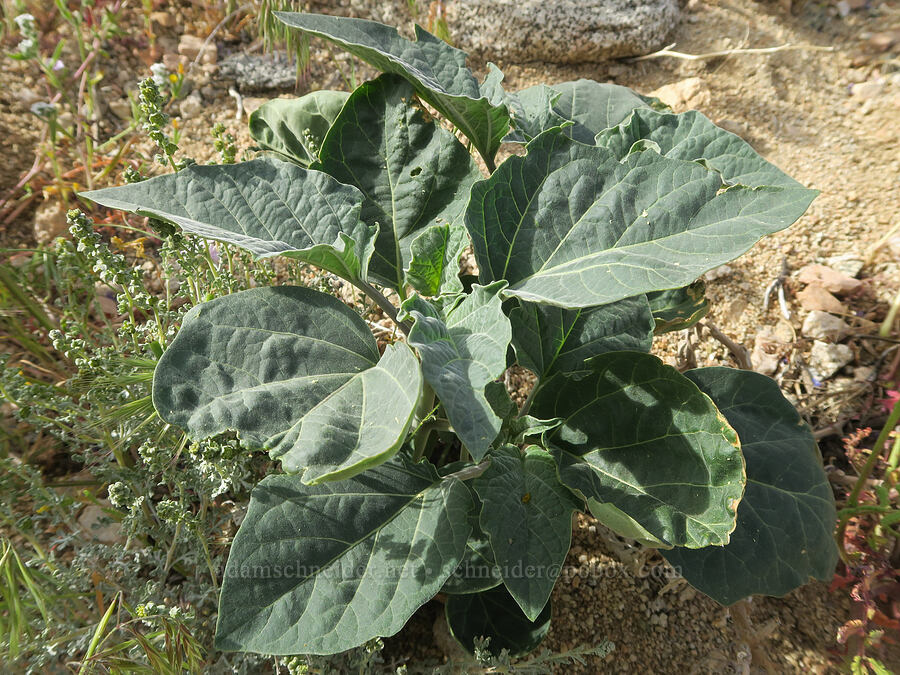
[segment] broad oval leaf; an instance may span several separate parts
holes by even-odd
[[[736,186],[724,191],[721,176],[696,162],[667,158],[655,152],[635,152],[621,160],[608,149],[581,144],[565,136],[561,129],[550,129],[528,144],[526,157],[510,157],[490,178],[475,184],[465,218],[483,283],[505,278],[511,285],[505,293],[530,301],[566,307],[584,307],[609,303],[642,293],[678,287],[692,282],[705,272],[740,255],[764,235],[787,227],[805,211],[815,192],[801,188]]]
[[[512,108],[517,129],[521,130],[524,140],[530,140],[550,128],[566,121],[573,122],[564,132],[577,141],[593,145],[597,134],[626,120],[634,109],[647,107],[645,100],[627,87],[585,79],[550,85],[534,85],[510,96],[513,101]]]
[[[354,186],[365,194],[361,217],[369,226],[379,226],[379,233],[369,271],[380,283],[399,289],[404,282],[403,271],[411,259],[410,245],[422,229],[437,222],[452,223],[461,220],[471,186],[481,175],[467,151],[453,134],[425,118],[423,112],[411,104],[414,89],[399,76],[384,75],[361,86],[352,94],[333,124],[321,147],[320,160],[315,166],[343,183]]]
[[[580,508],[580,503],[566,487],[559,482],[554,457],[535,445],[523,452],[515,446],[508,445],[491,452],[491,464],[481,476],[472,481],[472,485],[482,504],[479,521],[483,531],[489,535],[494,558],[500,570],[505,586],[529,620],[535,620],[546,605],[565,560],[571,542],[572,514]]]
[[[705,296],[705,282],[701,279],[688,286],[664,291],[653,292],[647,295],[655,324],[655,335],[689,328],[705,317],[709,310],[709,306]]]
[[[629,118],[617,126],[597,133],[596,143],[613,151],[621,159],[637,147],[650,149],[668,158],[698,161],[719,173],[727,184],[753,187],[770,186],[802,190],[802,185],[757,154],[750,145],[738,136],[715,125],[699,111],[693,111],[677,114],[644,108],[635,110]],[[819,192],[807,189],[810,200]]]
[[[350,649],[376,637],[394,635],[417,609],[435,595],[459,563],[471,528],[472,495],[458,479],[440,479],[432,465],[393,460],[351,479],[314,486],[305,485],[294,475],[269,475],[253,490],[248,512],[235,538],[224,574],[216,636],[216,648],[278,655],[301,654],[332,654]]]
[[[410,244],[410,260],[406,275],[406,282],[424,296],[459,293],[463,291],[463,285],[459,277],[460,268],[459,259],[469,244],[468,233],[460,223],[445,223],[432,226],[422,231]]]
[[[269,157],[231,165],[189,166],[176,173],[157,177],[137,183],[87,192],[79,195],[101,205],[167,221],[193,234],[239,246],[259,257],[282,255],[311,263],[351,281],[364,279],[375,238],[374,232],[360,221],[363,196],[356,188],[342,184],[322,172],[308,171],[292,163]]]
[[[532,413],[546,417],[562,417],[562,426],[546,435],[544,440],[555,447],[561,481],[588,501],[611,504],[667,546],[701,547],[726,545],[733,530],[745,480],[744,465],[737,436],[710,400],[695,384],[653,355],[634,352],[609,352],[591,360],[592,373],[576,382],[558,374],[546,382],[534,398]]]
[[[274,151],[306,167],[318,159],[318,151],[328,131],[350,94],[342,91],[321,90],[312,92],[295,99],[274,99],[265,103],[251,114],[249,120],[250,136],[264,149]]]
[[[652,342],[654,323],[646,296],[638,296],[598,307],[571,310],[516,300],[517,305],[510,312],[513,346],[519,363],[542,379],[558,372],[577,377],[589,371],[587,360],[600,354],[612,351],[649,351]]]
[[[485,395],[485,386],[506,370],[506,355],[511,333],[509,321],[502,311],[500,294],[506,283],[500,282],[487,286],[474,286],[473,291],[457,304],[451,306],[443,315],[430,303],[414,295],[402,307],[415,321],[408,338],[409,344],[417,348],[421,359],[424,375],[445,408],[452,427],[466,448],[477,461],[481,459],[501,429],[502,420],[495,414]]]
[[[522,656],[535,649],[543,640],[549,631],[551,619],[551,606],[549,601],[535,621],[531,621],[525,616],[505,587],[501,585],[483,592],[449,596],[445,606],[445,615],[451,634],[469,653],[474,653],[475,639],[479,637],[490,637],[488,651],[497,656],[505,648],[512,657]]]
[[[283,463],[284,470],[302,472],[304,483],[350,476],[389,458],[405,439],[422,385],[421,371],[414,355],[404,343],[394,344],[380,359],[376,344],[364,321],[337,299],[303,287],[273,287],[249,290],[221,297],[193,308],[185,315],[182,327],[158,363],[153,380],[153,402],[162,419],[185,429],[192,438],[204,438],[229,430],[237,430],[246,444],[266,449]]]
[[[717,367],[689,370],[684,374],[710,396],[739,435],[747,464],[747,489],[738,511],[737,526],[726,547],[695,550],[676,549],[662,552],[668,561],[695,587],[725,606],[755,594],[782,596],[812,579],[830,580],[839,555],[832,535],[836,518],[833,494],[823,468],[817,445],[809,429],[772,379],[754,372]]]
[[[509,128],[509,113],[505,104],[491,102],[487,95],[494,95],[495,81],[488,82],[483,93],[479,82],[465,64],[467,55],[419,27],[415,27],[416,41],[405,40],[394,28],[367,20],[312,14],[275,12],[276,16],[288,26],[299,29],[332,42],[384,72],[399,75],[411,83],[418,95],[454,124],[472,143],[485,160],[490,164]]]

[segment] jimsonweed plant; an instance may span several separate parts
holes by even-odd
[[[773,380],[752,372],[716,367],[679,372],[649,353],[654,334],[691,326],[707,309],[697,278],[797,220],[816,195],[758,156],[747,144],[694,111],[678,115],[624,87],[583,80],[507,93],[495,66],[482,83],[465,67],[465,55],[420,28],[413,43],[387,26],[360,20],[288,12],[277,16],[289,26],[333,42],[385,72],[352,92],[318,91],[295,100],[273,100],[251,116],[251,132],[266,156],[237,164],[187,167],[174,174],[83,195],[99,204],[167,221],[190,233],[242,247],[261,257],[281,255],[317,266],[362,290],[395,322],[402,338],[381,346],[355,311],[327,294],[297,286],[255,287],[192,308],[155,369],[152,399],[160,417],[198,439],[236,430],[245,446],[267,450],[285,472],[266,477],[255,489],[225,570],[217,629],[218,648],[276,654],[332,654],[399,631],[417,608],[441,592],[451,631],[470,650],[478,636],[490,636],[492,648],[521,653],[535,647],[549,628],[551,592],[569,548],[573,512],[588,512],[614,531],[659,549],[692,585],[725,605],[754,594],[783,595],[812,577],[829,578],[835,565],[834,503],[812,435]],[[537,384],[521,408],[512,401],[500,379],[514,363],[534,372]],[[471,244],[478,277],[461,273],[459,259]],[[523,153],[494,166],[503,142],[522,145]],[[436,111],[467,143],[433,117]],[[481,155],[487,177],[466,145]]]

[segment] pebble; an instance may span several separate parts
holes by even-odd
[[[181,102],[180,107],[181,117],[186,120],[191,119],[201,114],[204,109],[203,101],[199,93],[200,92],[194,92],[187,97]]]
[[[837,314],[841,314],[845,313],[845,309],[841,302],[833,295],[826,290],[818,283],[814,283],[809,285],[797,294],[797,298],[804,310],[811,311],[818,310]]]
[[[130,102],[126,99],[117,98],[109,101],[108,106],[110,110],[119,120],[132,120],[132,107]]]
[[[205,39],[192,35],[185,34],[180,37],[177,50],[179,54],[186,57],[190,61],[197,60],[202,50],[203,53],[200,62],[209,64],[216,63],[217,59],[217,49],[215,44],[211,42],[204,47]]]
[[[39,243],[48,243],[58,236],[64,233],[67,227],[66,216],[66,210],[63,204],[57,199],[52,199],[41,203],[35,213],[33,227],[35,238]]]
[[[840,340],[849,330],[849,326],[841,319],[823,311],[815,310],[808,314],[802,325],[802,334],[806,337],[821,341],[836,342]]]
[[[851,348],[846,345],[838,344],[832,344],[816,340],[813,345],[810,355],[810,367],[821,380],[828,379],[853,360],[854,354]]]
[[[859,280],[825,265],[811,264],[802,268],[798,274],[798,279],[801,283],[810,284],[818,283],[828,292],[841,296],[852,293],[859,289],[862,284]]]
[[[125,540],[120,523],[113,521],[108,523],[104,522],[110,520],[101,506],[94,504],[88,504],[76,519],[83,532],[87,533],[97,541],[104,544],[124,544]]]
[[[849,277],[854,278],[858,277],[864,265],[864,261],[858,257],[852,254],[845,254],[828,257],[825,262],[827,266]]]
[[[705,273],[703,277],[705,281],[710,282],[730,276],[734,271],[732,267],[726,264],[715,268]]]
[[[150,13],[150,20],[162,27],[169,28],[175,27],[176,19],[175,15],[172,12],[159,11]]]
[[[649,94],[658,98],[679,112],[688,109],[696,109],[705,107],[710,101],[711,97],[710,91],[704,80],[698,77],[691,77],[683,80],[665,85]]]
[[[884,88],[884,82],[879,79],[874,81],[867,81],[852,85],[850,89],[851,95],[855,98],[864,101],[872,99],[878,96]]]

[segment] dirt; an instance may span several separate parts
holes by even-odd
[[[872,35],[900,27],[898,3],[874,1],[842,18],[830,2],[810,2],[795,8],[746,0],[707,3],[691,0],[671,38],[679,52],[699,54],[731,49],[793,45],[802,47],[768,54],[739,54],[700,60],[665,58],[561,68],[543,64],[499,64],[511,89],[584,77],[626,85],[645,93],[679,82],[669,101],[678,109],[697,108],[718,123],[746,138],[759,152],[801,182],[822,192],[805,216],[788,230],[765,239],[746,255],[719,272],[707,283],[711,322],[748,351],[766,327],[788,337],[781,344],[784,360],[774,374],[822,439],[826,463],[843,467],[837,436],[827,436],[830,424],[847,430],[878,415],[876,375],[888,371],[895,356],[885,352],[892,344],[857,336],[844,340],[854,351],[854,361],[827,382],[812,382],[806,367],[812,342],[802,337],[803,311],[795,295],[802,287],[795,275],[802,267],[844,255],[861,261],[862,290],[841,300],[852,335],[871,335],[900,285],[900,240],[891,247],[884,239],[900,225],[900,73],[897,48],[880,52]],[[656,673],[749,672],[749,643],[757,642],[777,672],[833,672],[836,629],[850,616],[846,592],[829,592],[826,583],[811,583],[782,599],[756,598],[747,609],[754,629],[737,631],[734,613],[672,578],[659,555],[622,544],[607,545],[594,520],[579,515],[565,575],[553,593],[553,624],[544,646],[556,652],[611,639],[617,647],[605,660],[589,657],[585,666],[562,666],[560,673],[643,671]],[[0,92],[0,135],[5,141],[0,158],[0,197],[4,196],[31,165],[39,127],[27,111],[29,103],[23,90],[36,90],[35,75],[22,66],[4,67]],[[198,116],[181,120],[183,154],[205,162],[214,157],[209,136],[213,122],[223,122],[238,139],[239,153],[250,146],[245,115],[236,120],[236,100],[213,75],[207,83],[213,90]],[[440,602],[432,601],[395,637],[387,640],[386,657],[398,661],[443,660]],[[697,337],[692,356],[699,365],[738,365],[730,350],[707,333]],[[0,228],[3,245],[29,246],[34,203]],[[328,52],[314,52],[314,62],[305,86],[343,88],[340,74],[327,64]],[[654,351],[674,364],[685,354],[683,332],[659,338]],[[783,316],[776,300],[765,307],[765,290],[785,266],[785,297],[791,318]],[[248,110],[259,103],[248,96],[242,100]]]

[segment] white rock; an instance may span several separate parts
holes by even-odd
[[[850,277],[857,278],[864,265],[864,261],[858,257],[852,254],[844,254],[830,257],[826,259],[825,264],[830,267]]]
[[[733,272],[733,268],[726,264],[715,268],[705,273],[703,276],[706,281],[710,282],[730,276]]]
[[[66,230],[67,226],[66,215],[66,210],[62,203],[56,199],[45,201],[36,209],[34,219],[34,231],[35,239],[40,243],[48,243],[58,236],[63,234]]]
[[[854,354],[850,347],[840,344],[832,344],[816,340],[814,344],[810,356],[810,367],[819,378],[823,380],[831,377],[843,367],[849,364],[854,359]]]
[[[823,311],[815,310],[809,313],[804,321],[802,328],[802,334],[806,337],[818,340],[830,342],[836,342],[848,332],[849,326],[841,319]]]
[[[77,520],[83,531],[100,543],[109,544],[122,544],[125,540],[120,523],[114,521],[106,514],[101,506],[94,504],[89,504],[82,511]]]
[[[683,80],[665,85],[649,94],[658,98],[678,111],[701,108],[707,105],[710,101],[710,90],[704,81],[698,77],[691,77]]]
[[[193,118],[202,113],[204,106],[202,99],[199,92],[193,92],[181,102],[180,107],[181,117],[185,120]]]

